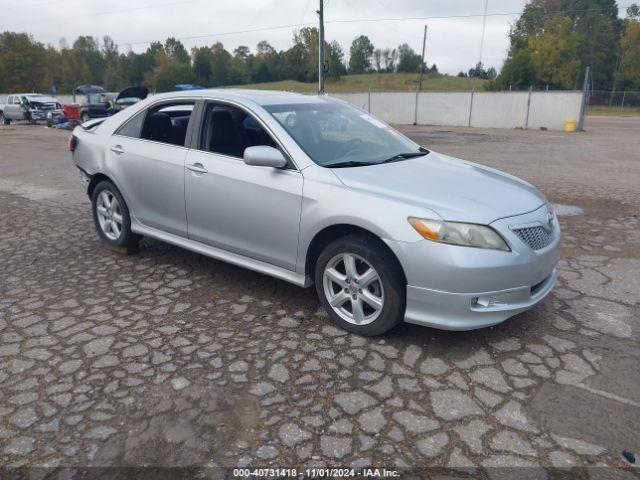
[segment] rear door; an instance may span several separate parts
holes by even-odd
[[[203,108],[202,121],[194,135],[196,148],[189,151],[186,162],[185,190],[189,238],[293,271],[296,263],[303,182],[303,176],[292,164],[290,168],[278,169],[245,165],[243,159],[244,149],[249,146],[264,145],[279,147],[261,123],[247,111],[239,107],[219,102],[207,102]]]
[[[135,115],[115,132],[110,139],[107,152],[109,167],[113,171],[133,217],[145,226],[186,237],[187,233],[184,181],[184,164],[187,153],[186,142],[187,133],[195,101],[181,100],[179,101],[166,101],[155,104]]]

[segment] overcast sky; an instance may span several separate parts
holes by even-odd
[[[77,35],[111,36],[123,51],[143,51],[151,40],[163,40],[170,36],[180,38],[188,49],[196,45],[208,45],[220,40],[230,52],[239,45],[248,45],[253,52],[258,41],[267,40],[278,50],[288,48],[292,41],[293,24],[317,24],[317,0],[45,0],[0,0],[2,11],[0,30],[27,31],[37,40],[57,47],[62,36],[71,42]],[[428,24],[427,64],[436,63],[441,72],[455,74],[461,70],[467,70],[480,59],[484,0],[325,0],[326,41],[338,40],[348,56],[349,46],[354,37],[361,34],[367,35],[376,47],[394,47],[406,42],[420,53],[424,25]],[[517,15],[496,15],[487,17],[482,62],[499,70],[507,51],[509,26],[517,19]],[[488,0],[488,14],[520,13],[527,0]],[[390,18],[423,17],[411,20],[390,20]],[[453,18],[423,18],[448,16]]]

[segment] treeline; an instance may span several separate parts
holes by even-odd
[[[627,90],[640,89],[640,8],[634,4],[627,8],[627,18],[620,19],[616,0],[532,0],[525,8],[521,16],[510,31],[510,50],[499,75],[484,87],[495,90],[535,88],[566,89],[581,89],[587,65],[591,67],[591,78],[590,87],[596,90]]]
[[[91,36],[80,36],[70,45],[63,39],[57,48],[37,42],[29,34],[8,32],[0,34],[0,92],[31,90],[46,92],[55,84],[59,93],[69,93],[76,85],[90,83],[103,85],[107,90],[118,90],[124,86],[144,84],[153,91],[172,91],[177,83],[193,83],[209,87],[274,81],[289,79],[308,82],[317,81],[318,33],[317,28],[304,28],[294,33],[292,47],[278,51],[266,41],[259,42],[253,52],[248,46],[241,46],[229,53],[219,41],[210,46],[194,47],[189,52],[179,40],[169,37],[164,43],[154,42],[142,53],[120,52],[114,41],[106,35],[101,41]],[[509,33],[510,49],[500,73],[481,64],[457,75],[487,79],[483,87],[492,90],[527,89],[581,89],[586,65],[591,67],[592,76],[590,87],[596,90],[640,90],[640,9],[635,3],[627,8],[627,18],[620,19],[616,0],[531,0]],[[348,73],[387,72],[419,72],[422,58],[406,43],[396,48],[375,48],[368,36],[360,35],[350,45],[348,63],[343,49],[337,41],[325,44],[325,70],[327,77],[337,79]],[[426,72],[437,73],[437,67],[433,65]]]
[[[117,90],[129,85],[144,85],[157,92],[174,90],[177,83],[191,83],[211,87],[292,79],[304,82],[317,81],[318,29],[304,28],[294,33],[292,47],[286,50],[278,51],[266,41],[259,42],[253,52],[246,46],[240,46],[229,53],[219,41],[210,46],[195,47],[189,52],[179,40],[169,37],[164,43],[154,42],[142,53],[122,52],[111,38],[106,36],[100,41],[92,36],[80,36],[70,45],[62,39],[58,48],[43,45],[25,33],[3,32],[0,36],[0,92],[23,91],[36,91],[49,92],[53,84],[59,93],[69,93],[78,84],[99,84],[110,90]],[[361,35],[354,39],[349,50],[349,61],[345,63],[345,53],[337,41],[325,44],[325,70],[327,77],[337,79],[348,73],[387,72],[419,72],[422,58],[406,43],[394,49],[376,49],[368,37]],[[433,65],[425,71],[437,72],[437,67]]]

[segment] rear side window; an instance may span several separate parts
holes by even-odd
[[[134,116],[117,130],[116,133],[118,135],[134,138],[140,138],[140,136],[146,113],[145,109]]]
[[[242,158],[247,147],[256,146],[270,146],[277,149],[277,145],[270,136],[260,125],[256,119],[241,109],[229,105],[209,103],[205,110],[203,127],[200,138],[200,149],[204,151]]]
[[[141,111],[133,117],[115,133],[118,135],[170,144],[178,146],[185,146],[186,134],[193,110],[194,102],[180,102],[178,103],[166,103]]]

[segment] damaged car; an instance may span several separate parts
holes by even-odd
[[[62,115],[62,111],[60,103],[54,98],[37,93],[26,93],[8,95],[6,103],[3,107],[0,107],[0,125],[8,125],[13,121],[27,121],[31,123],[37,123],[37,121],[45,121],[48,117],[55,118]]]
[[[91,119],[108,117],[146,98],[148,94],[148,88],[139,86],[135,87],[127,87],[118,93],[105,91],[103,87],[96,85],[81,85],[74,89],[74,98],[78,94],[84,97],[80,103],[80,120],[84,123]]]

